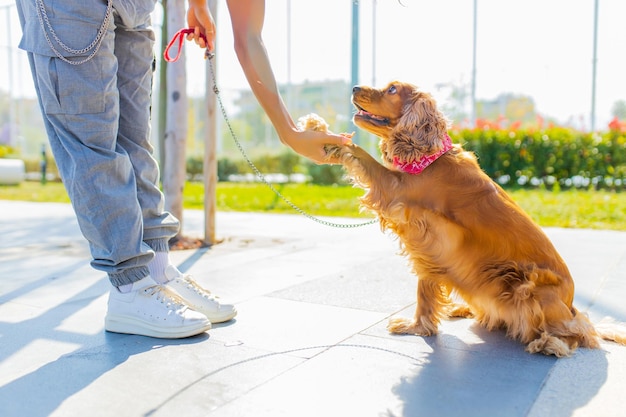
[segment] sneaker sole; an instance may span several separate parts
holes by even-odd
[[[107,316],[105,319],[105,330],[109,332],[138,335],[166,339],[173,339],[184,338],[194,336],[207,331],[211,329],[211,323],[196,324],[169,329],[165,329],[142,321],[134,320],[121,316],[116,317]]]
[[[195,311],[198,311],[204,314],[210,321],[212,323],[216,324],[226,322],[232,320],[237,314],[237,310],[232,311],[232,312],[225,315],[219,316],[213,316],[202,312],[202,311],[198,309]]]

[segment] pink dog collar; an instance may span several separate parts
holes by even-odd
[[[394,167],[402,171],[407,173],[416,175],[421,173],[426,168],[441,156],[452,148],[452,143],[450,137],[446,133],[443,143],[443,149],[436,153],[431,155],[425,156],[417,160],[406,162],[401,161],[395,156],[393,160]]]

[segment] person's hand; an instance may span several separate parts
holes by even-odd
[[[187,19],[188,27],[194,29],[194,33],[187,35],[187,40],[193,40],[202,48],[207,48],[212,52],[215,47],[215,22],[208,6],[207,0],[189,0],[189,8],[187,12]],[[203,35],[205,39],[203,39],[201,35]]]
[[[324,150],[324,145],[336,145],[340,146],[351,143],[351,135],[330,133],[308,130],[303,131],[298,130],[291,132],[288,138],[285,138],[285,143],[297,153],[310,159],[317,164],[336,164],[341,163],[335,158],[329,157]]]

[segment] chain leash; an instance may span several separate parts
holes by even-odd
[[[177,391],[170,394],[170,396],[164,399],[145,415],[149,417],[154,415],[178,397],[193,387],[224,371],[255,361],[261,360],[281,355],[288,355],[309,350],[322,350],[326,351],[337,348],[351,348],[369,350],[385,353],[389,353],[408,360],[411,362],[411,366],[422,366],[427,363],[427,359],[411,355],[385,348],[371,345],[339,343],[334,345],[323,345],[298,348],[276,352],[272,352],[244,359],[221,367],[207,373],[192,381]],[[229,347],[241,345],[244,343],[238,340],[237,342],[225,343],[224,346]]]
[[[378,219],[373,219],[369,221],[361,223],[336,223],[321,219],[308,213],[296,205],[288,199],[278,190],[272,184],[261,172],[255,165],[248,156],[233,129],[223,104],[219,90],[217,86],[215,71],[211,62],[215,55],[215,54],[207,52],[205,56],[208,60],[211,76],[213,83],[213,91],[217,98],[223,118],[224,118],[230,134],[233,139],[235,144],[247,163],[261,182],[270,188],[278,197],[295,211],[311,220],[326,226],[338,228],[355,228],[377,223]]]
[[[46,40],[55,55],[63,61],[71,65],[80,65],[85,63],[92,59],[99,50],[101,45],[112,14],[112,0],[107,0],[107,7],[103,21],[96,36],[88,46],[79,50],[71,48],[61,41],[51,24],[43,0],[36,0],[36,8],[39,21]],[[266,178],[254,164],[248,156],[236,135],[228,117],[218,89],[215,71],[211,62],[215,55],[207,50],[204,57],[210,62],[208,62],[213,82],[213,90],[217,98],[221,112],[226,123],[229,131],[237,147],[247,163],[260,180],[266,185],[280,198],[289,206],[297,212],[311,220],[327,226],[341,228],[354,228],[369,225],[377,222],[377,218],[363,223],[347,224],[330,222],[311,215],[296,205],[279,192]],[[48,35],[48,30],[55,42],[65,51],[73,55],[80,55],[92,50],[92,52],[84,59],[75,61],[68,59],[59,52]],[[170,60],[166,54],[165,58],[168,62],[177,60],[178,56]],[[180,36],[185,35],[182,30]]]

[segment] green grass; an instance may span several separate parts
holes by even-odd
[[[39,202],[50,202],[69,203],[69,198],[62,183],[58,182],[48,182],[47,184],[43,185],[38,182],[29,182],[27,181],[15,186],[0,185],[0,200],[13,200]]]
[[[626,193],[618,193],[603,191],[581,191],[573,190],[554,192],[543,190],[514,190],[509,192],[514,200],[543,227],[555,227],[605,229],[626,231]],[[350,187],[287,184],[275,186],[286,198],[311,215],[322,216],[353,217],[372,217],[370,213],[359,213],[358,198],[364,191]],[[249,184],[219,183],[217,190],[217,210],[222,211],[242,211],[297,214],[294,210],[264,184]],[[35,182],[25,182],[17,186],[0,186],[0,199],[42,202],[70,202],[61,183],[49,183],[45,185]],[[187,183],[184,192],[184,208],[189,209],[203,209],[204,189],[202,183]]]
[[[543,226],[616,230],[626,231],[626,193],[619,193],[603,191],[587,191],[573,190],[554,192],[543,190],[518,190],[510,193],[513,199],[538,223]]]
[[[362,190],[344,186],[326,186],[291,184],[280,185],[276,184],[274,188],[289,201],[310,214],[322,216],[357,217],[373,217],[366,213],[359,213],[358,197],[363,194]],[[287,213],[295,213],[294,209],[265,184],[251,184],[219,183],[217,191],[217,208],[221,211],[241,211]],[[188,183],[184,192],[184,205],[188,208],[203,209],[203,185],[198,183]]]

